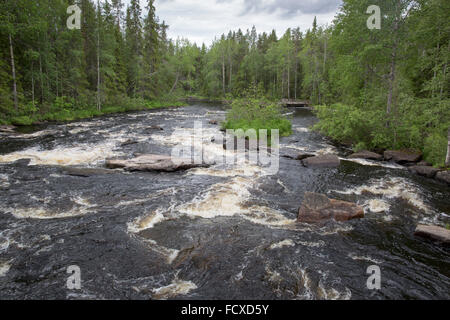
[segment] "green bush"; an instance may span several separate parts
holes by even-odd
[[[279,136],[287,136],[292,134],[292,126],[290,121],[281,113],[281,109],[277,104],[271,103],[265,100],[254,98],[243,98],[234,100],[229,111],[227,112],[226,121],[221,125],[225,129],[242,129],[245,131],[249,129],[255,129],[259,136],[259,129],[267,129],[269,138],[272,129],[279,129]]]
[[[14,117],[11,119],[11,123],[14,125],[18,125],[21,126],[30,125],[33,123],[33,119],[27,116],[16,116],[18,117]]]
[[[446,135],[441,134],[437,133],[434,133],[426,138],[424,146],[424,156],[425,160],[439,167],[443,167],[445,160],[447,148],[447,139]]]

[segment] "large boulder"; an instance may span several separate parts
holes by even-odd
[[[414,234],[414,235],[426,238],[440,242],[447,245],[450,245],[450,230],[438,226],[426,225],[421,225],[419,224],[416,228]]]
[[[106,167],[112,169],[118,168],[122,168],[128,171],[156,171],[171,172],[180,170],[184,170],[192,168],[201,167],[207,167],[213,164],[211,163],[196,163],[189,158],[179,158],[163,155],[148,154],[144,154],[132,159],[123,160],[119,159],[112,159],[106,160]]]
[[[354,203],[327,198],[325,195],[311,192],[305,192],[304,199],[299,210],[297,219],[299,222],[314,223],[333,219],[337,221],[346,221],[352,219],[364,217],[364,209]]]
[[[439,171],[440,170],[433,167],[427,166],[410,166],[412,167],[408,167],[408,170],[417,174],[423,176],[430,178],[434,178]]]
[[[448,184],[449,186],[450,184],[450,171],[446,170],[448,171],[441,171],[437,172],[436,177],[436,179],[440,181]]]
[[[387,160],[392,160],[397,163],[402,164],[413,163],[417,162],[421,160],[422,154],[420,153],[409,150],[388,150],[384,152],[384,159]]]
[[[361,159],[378,160],[383,160],[383,156],[377,153],[365,150],[364,151],[360,151],[352,154],[347,158],[352,159],[357,159],[355,158]]]
[[[324,154],[326,155],[321,155],[310,157],[307,158],[302,160],[303,165],[307,167],[320,168],[329,168],[338,167],[340,164],[340,160],[336,155],[330,154]]]

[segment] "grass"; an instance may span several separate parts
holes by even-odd
[[[122,106],[104,106],[100,111],[93,107],[78,109],[72,107],[58,108],[60,110],[53,110],[43,113],[35,113],[31,115],[20,115],[14,116],[4,119],[0,119],[0,124],[11,124],[19,126],[25,126],[40,122],[51,121],[61,122],[66,121],[70,121],[91,118],[108,114],[121,113],[135,111],[141,111],[167,107],[177,107],[184,106],[185,103],[177,101],[145,101],[143,100],[136,103],[128,103]]]

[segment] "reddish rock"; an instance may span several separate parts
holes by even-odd
[[[327,155],[322,155],[310,157],[303,160],[302,161],[303,165],[307,167],[319,168],[338,167],[340,164],[340,159],[335,155],[329,154],[325,154]]]
[[[408,150],[388,150],[384,152],[384,156],[385,160],[392,160],[400,164],[412,163],[417,162],[421,160],[422,154],[420,153]]]
[[[450,230],[438,226],[426,225],[418,225],[415,230],[414,235],[426,238],[440,242],[444,244],[449,245],[450,243]]]
[[[216,125],[218,124],[218,121],[216,120],[211,120],[210,119],[209,124]]]
[[[333,219],[337,221],[345,221],[357,218],[361,218],[364,217],[364,209],[354,203],[327,198],[325,195],[311,192],[305,192],[304,199],[299,210],[297,219],[299,222],[314,223]]]
[[[383,156],[377,153],[365,150],[363,151],[357,152],[352,154],[347,158],[352,159],[358,158],[360,159],[379,160],[383,160]]]

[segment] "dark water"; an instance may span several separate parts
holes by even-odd
[[[345,161],[336,169],[311,169],[303,167],[299,161],[280,156],[278,173],[271,175],[255,165],[236,166],[227,170],[222,165],[173,173],[130,173],[119,170],[87,177],[69,176],[63,166],[103,167],[105,157],[131,157],[136,153],[152,153],[169,154],[174,146],[189,143],[194,121],[202,121],[206,153],[219,153],[223,147],[210,139],[220,134],[219,127],[208,123],[210,119],[224,119],[224,108],[210,105],[196,105],[188,107],[118,115],[60,125],[46,125],[13,137],[0,136],[0,299],[9,299],[344,299],[450,299],[450,249],[414,237],[413,232],[418,222],[444,225],[449,222],[450,204],[450,189],[443,184],[411,174],[403,168]],[[325,192],[329,197],[360,203],[366,210],[365,218],[342,223],[330,222],[319,225],[297,224],[295,219],[305,191]],[[290,109],[295,134],[281,139],[280,155],[294,155],[299,152],[334,153],[344,156],[346,150],[336,148],[319,135],[307,130],[316,120],[308,110]],[[75,264],[81,268],[81,290],[68,290],[66,268]],[[381,271],[381,290],[368,290],[366,268],[377,264]],[[135,143],[121,145],[130,139]]]

